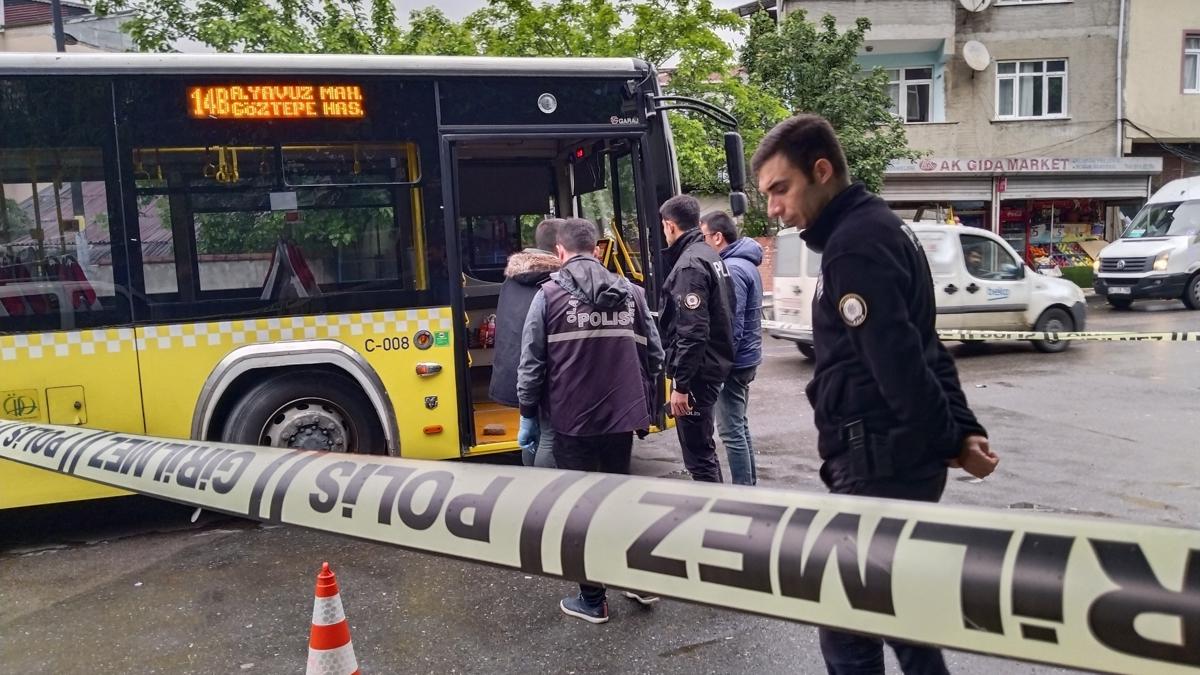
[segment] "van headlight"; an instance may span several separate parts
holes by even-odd
[[[1168,268],[1168,264],[1170,255],[1170,251],[1165,251],[1157,255],[1153,264],[1153,271],[1166,271]]]
[[[1098,274],[1100,271],[1100,259],[1098,258],[1094,260],[1092,267],[1095,274]]]

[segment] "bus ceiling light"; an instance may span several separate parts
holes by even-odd
[[[416,373],[422,377],[427,377],[435,375],[441,372],[443,368],[439,363],[422,362],[416,365]]]

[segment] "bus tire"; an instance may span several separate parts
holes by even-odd
[[[1058,307],[1052,307],[1043,312],[1036,323],[1034,330],[1038,332],[1050,332],[1055,333],[1070,332],[1074,330],[1074,320],[1066,310]],[[1071,342],[1064,340],[1034,340],[1033,345],[1039,351],[1045,353],[1057,353],[1062,352],[1069,348]]]
[[[241,444],[365,454],[386,454],[386,446],[376,414],[368,399],[355,382],[346,376],[325,371],[294,371],[271,376],[247,390],[233,406],[225,422],[221,436],[222,441]]]
[[[808,360],[815,360],[815,350],[814,345],[802,343],[797,343],[797,348],[804,358]]]

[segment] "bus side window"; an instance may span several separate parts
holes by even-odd
[[[114,273],[113,238],[110,233],[109,200],[103,147],[112,127],[105,127],[104,106],[98,103],[92,119],[87,105],[61,106],[62,91],[84,100],[103,97],[105,86],[96,82],[80,83],[77,91],[58,78],[0,82],[0,334],[82,328],[129,321],[128,295],[122,291],[123,272]]]

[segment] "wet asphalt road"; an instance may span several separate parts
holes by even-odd
[[[0,671],[18,673],[298,673],[304,668],[315,573],[323,559],[334,563],[363,673],[641,673],[822,673],[814,628],[669,600],[647,611],[620,597],[611,597],[613,621],[597,627],[560,615],[555,603],[573,587],[566,583],[284,527],[265,526],[206,514],[194,525],[188,509],[134,498],[0,515]],[[981,483],[952,479],[944,502],[1004,509],[1027,509],[1193,527],[1200,521],[1200,455],[1194,440],[1200,391],[1200,344],[1091,343],[1075,345],[1064,354],[1044,355],[1023,344],[991,344],[980,350],[955,347],[966,392],[1003,460],[996,475]],[[752,390],[751,418],[762,484],[821,491],[810,411],[802,392],[812,368],[789,343],[767,340],[765,363]],[[1091,328],[1098,330],[1200,331],[1200,312],[1187,312],[1179,303],[1152,303],[1123,314],[1092,304]],[[660,435],[635,445],[637,474],[679,478],[681,467],[673,435]],[[961,653],[947,653],[953,673],[1043,673],[1057,670]]]

